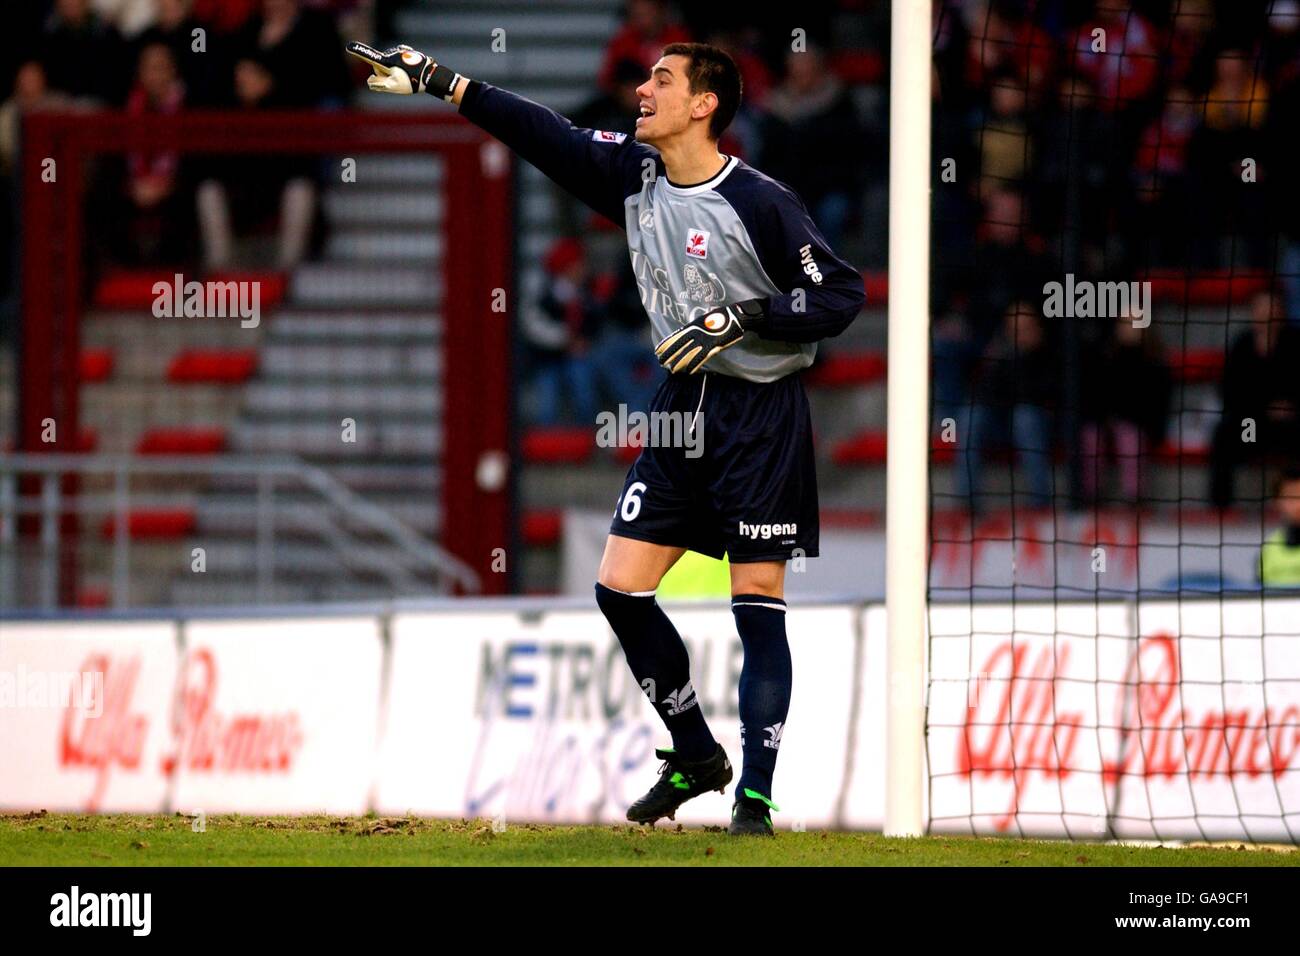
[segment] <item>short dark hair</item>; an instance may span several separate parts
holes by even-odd
[[[678,55],[688,57],[687,75],[690,93],[713,92],[717,99],[717,106],[710,118],[709,133],[714,140],[719,140],[732,121],[740,105],[743,85],[739,70],[730,55],[718,47],[702,43],[680,42],[670,44],[663,49],[662,56]]]

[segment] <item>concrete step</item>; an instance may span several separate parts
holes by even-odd
[[[442,349],[436,346],[424,345],[412,347],[393,345],[324,344],[303,345],[276,342],[267,344],[262,351],[262,380],[269,383],[277,379],[291,380],[297,378],[333,378],[389,384],[396,380],[427,381],[442,374]]]
[[[355,441],[343,441],[343,429],[339,423],[286,423],[243,420],[232,426],[229,444],[232,451],[248,454],[296,455],[319,461],[349,461],[391,455],[401,457],[423,456],[432,460],[443,449],[442,430],[440,424],[389,421],[379,416],[366,417],[356,415]]]
[[[354,384],[307,384],[296,381],[286,382],[255,382],[246,389],[244,407],[247,415],[260,417],[289,416],[296,418],[329,416],[338,419],[342,417],[364,415],[422,416],[428,418],[440,415],[442,406],[442,393],[436,383],[428,382],[415,385],[403,384],[390,384],[383,388]]]
[[[451,56],[451,51],[480,43],[486,49],[490,49],[494,30],[504,29],[507,53],[515,52],[515,44],[551,43],[556,44],[590,43],[600,49],[619,28],[618,5],[605,3],[604,8],[591,9],[597,4],[573,5],[547,3],[544,8],[511,9],[499,4],[480,3],[459,12],[413,8],[399,14],[397,20],[400,35],[421,39],[430,38],[429,51],[437,50],[437,56],[461,71],[465,68]],[[409,43],[419,48],[413,39]]]
[[[156,318],[147,311],[133,312],[108,312],[91,310],[87,313],[82,324],[82,345],[86,348],[109,348],[115,351],[119,360],[129,362],[133,353],[147,353],[158,362],[168,361],[183,348],[254,348],[259,340],[265,320],[256,327],[244,328],[239,318]],[[148,343],[148,348],[142,348],[140,343]]]
[[[441,156],[433,156],[398,154],[363,154],[353,157],[356,162],[356,183],[336,183],[330,189],[347,189],[356,186],[365,187],[436,188],[442,182],[445,170]]]
[[[334,479],[367,499],[379,500],[386,495],[406,496],[415,499],[440,500],[441,486],[441,470],[436,462],[425,457],[414,462],[390,459],[380,462],[337,462],[324,465],[323,469]],[[247,494],[257,491],[257,478],[239,476],[215,476],[206,489],[215,494]]]
[[[276,495],[272,518],[274,533],[277,538],[296,536],[318,537],[331,520],[348,532],[360,534],[370,531],[367,525],[338,514],[331,504],[322,501],[318,496],[288,493]],[[195,508],[198,531],[209,539],[256,536],[259,522],[259,504],[256,495],[224,495],[207,495]],[[377,505],[413,529],[429,537],[434,537],[440,532],[442,516],[440,504],[436,500],[412,499],[404,495],[390,494],[381,496],[371,495],[366,498],[371,503]]]
[[[322,201],[322,209],[330,224],[336,228],[360,225],[367,225],[392,231],[400,231],[402,227],[417,227],[437,233],[444,216],[445,206],[442,190],[437,188],[397,189],[386,187],[377,188],[359,183],[336,186],[326,192]],[[389,97],[397,100],[404,97]]]
[[[399,307],[426,309],[435,308],[442,302],[442,273],[425,265],[408,266],[350,265],[343,263],[313,263],[299,268],[293,278],[293,299],[298,306],[367,309]]]
[[[320,342],[343,343],[370,342],[434,343],[441,337],[442,316],[427,310],[400,311],[391,309],[382,311],[346,309],[334,311],[316,311],[286,310],[279,313],[268,327],[268,336],[272,342]]]

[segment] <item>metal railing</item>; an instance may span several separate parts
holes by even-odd
[[[58,607],[69,519],[111,518],[110,604],[117,609],[132,606],[132,556],[131,513],[139,508],[197,507],[206,492],[202,489],[145,493],[131,489],[137,479],[183,476],[194,480],[243,479],[255,482],[253,547],[256,591],[240,600],[262,604],[275,601],[277,528],[290,528],[327,546],[341,574],[381,579],[390,597],[407,597],[433,593],[478,593],[482,582],[472,568],[383,508],[364,499],[323,470],[291,457],[264,458],[45,454],[0,454],[0,608],[16,608],[21,588],[24,606]],[[23,518],[31,519],[35,532],[19,536]],[[92,476],[110,487],[81,489]],[[70,495],[63,490],[71,477],[77,479],[78,491]],[[315,499],[308,502],[286,500],[290,493]],[[81,537],[95,533],[81,520]]]

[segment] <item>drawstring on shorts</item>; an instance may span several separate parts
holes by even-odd
[[[696,422],[701,412],[707,381],[708,372],[701,372],[701,387],[699,399],[695,413],[692,419],[689,432],[693,434]]]

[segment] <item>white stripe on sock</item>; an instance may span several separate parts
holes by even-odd
[[[774,604],[762,602],[738,602],[732,601],[732,607],[751,606],[755,606],[769,608],[783,612],[786,612],[787,608],[785,604]]]
[[[605,585],[601,586],[617,593],[635,597],[651,597],[655,596],[656,592],[655,590],[642,591],[636,592],[628,592]]]

